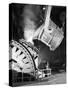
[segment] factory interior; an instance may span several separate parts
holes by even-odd
[[[34,70],[34,75],[29,74],[29,72],[25,69],[23,69],[27,71],[28,72],[23,71],[23,73],[21,72],[16,71],[12,69],[9,69],[9,85],[17,86],[26,85],[43,85],[58,84],[62,84],[66,83],[66,7],[64,6],[51,6],[50,19],[53,23],[53,25],[50,27],[54,28],[54,24],[56,28],[59,27],[59,29],[62,29],[63,34],[63,38],[60,44],[53,50],[49,49],[51,48],[45,44],[42,40],[37,38],[32,39],[32,45],[34,46],[29,45],[26,41],[26,44],[25,41],[21,41],[24,43],[23,46],[24,48],[26,45],[31,47],[32,50],[35,50],[35,53],[37,53],[36,57],[32,61],[28,60],[26,60],[30,62],[28,63],[33,63],[30,70]],[[17,41],[19,44],[19,40],[21,39],[25,39],[24,36],[24,30],[29,29],[34,29],[36,30],[42,26],[46,20],[46,16],[48,8],[49,5],[41,5],[27,4],[23,4],[13,3],[9,5],[9,46],[12,47],[12,45],[16,45],[15,42],[11,43],[11,40]],[[14,62],[13,59],[9,60],[9,66]],[[28,18],[30,18],[31,22],[31,24],[29,20],[25,19]],[[35,60],[37,56],[37,62],[35,62],[36,60]],[[26,49],[23,49],[23,53],[24,51]],[[45,22],[45,26],[46,28],[46,24]],[[58,40],[56,37],[56,41]],[[28,47],[27,49],[30,51]],[[50,22],[49,26],[51,24]],[[31,32],[33,32],[32,30]],[[27,34],[28,36],[28,33]],[[30,38],[30,35],[29,36]],[[11,66],[12,68],[12,65]],[[26,68],[26,65],[25,66]]]

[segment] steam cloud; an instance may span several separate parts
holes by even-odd
[[[30,5],[26,5],[24,9],[24,36],[25,40],[32,43],[33,45],[33,43],[32,39],[36,28],[36,25],[34,20],[36,19],[36,16],[32,10],[32,6]]]

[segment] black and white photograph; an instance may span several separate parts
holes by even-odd
[[[65,6],[50,5],[44,4],[34,4],[16,3],[10,3],[9,6],[9,86],[15,87],[22,86],[27,86],[44,85],[49,85],[62,84],[66,84],[66,63],[66,39],[67,41],[66,34],[66,11],[67,7]]]

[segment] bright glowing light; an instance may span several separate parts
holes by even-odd
[[[32,42],[30,43],[34,44],[32,38],[33,40],[34,30],[27,30],[27,28],[24,32],[24,36],[26,41],[28,42]]]

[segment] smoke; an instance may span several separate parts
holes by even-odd
[[[27,42],[31,42],[33,45],[33,43],[32,39],[36,28],[36,26],[35,22],[36,16],[32,10],[32,6],[30,5],[26,5],[24,9],[24,37]]]

